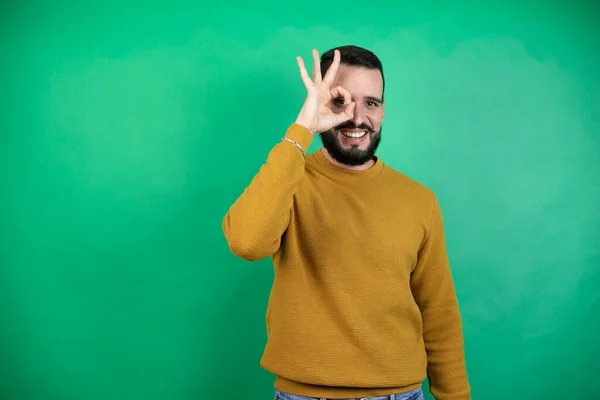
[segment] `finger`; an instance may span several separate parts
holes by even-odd
[[[335,124],[338,125],[349,120],[353,118],[354,116],[355,103],[351,102],[346,108],[344,111],[335,115]]]
[[[348,106],[351,102],[351,95],[346,89],[341,86],[336,86],[335,88],[330,91],[330,92],[332,99],[337,99],[335,98],[343,97]]]
[[[312,52],[313,54],[313,79],[315,83],[323,81],[322,80],[322,79],[320,67],[320,59],[318,51],[314,48]]]
[[[304,63],[303,59],[299,56],[297,58],[297,62],[300,70],[300,74],[303,81],[307,89],[312,86],[312,82],[309,76]]]
[[[324,84],[331,85],[337,73],[339,66],[340,62],[340,58],[341,58],[339,50],[334,50],[334,57],[333,61],[326,74],[323,80]]]

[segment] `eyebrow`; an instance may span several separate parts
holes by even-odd
[[[366,96],[365,98],[368,100],[374,101],[380,104],[382,104],[382,100],[380,98],[372,96]]]

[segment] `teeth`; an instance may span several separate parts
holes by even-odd
[[[357,132],[341,131],[342,134],[347,137],[352,138],[360,138],[364,136],[367,132],[365,131]]]

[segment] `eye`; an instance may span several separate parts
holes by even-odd
[[[368,107],[377,107],[378,105],[379,104],[373,101],[368,101],[367,104]]]
[[[338,105],[340,106],[345,104],[345,101],[343,97],[339,97],[335,99],[334,100],[334,104]]]

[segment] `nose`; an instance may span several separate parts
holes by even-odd
[[[356,104],[355,106],[354,113],[352,120],[355,126],[359,126],[364,122],[365,118],[365,113],[363,107],[360,105]]]

